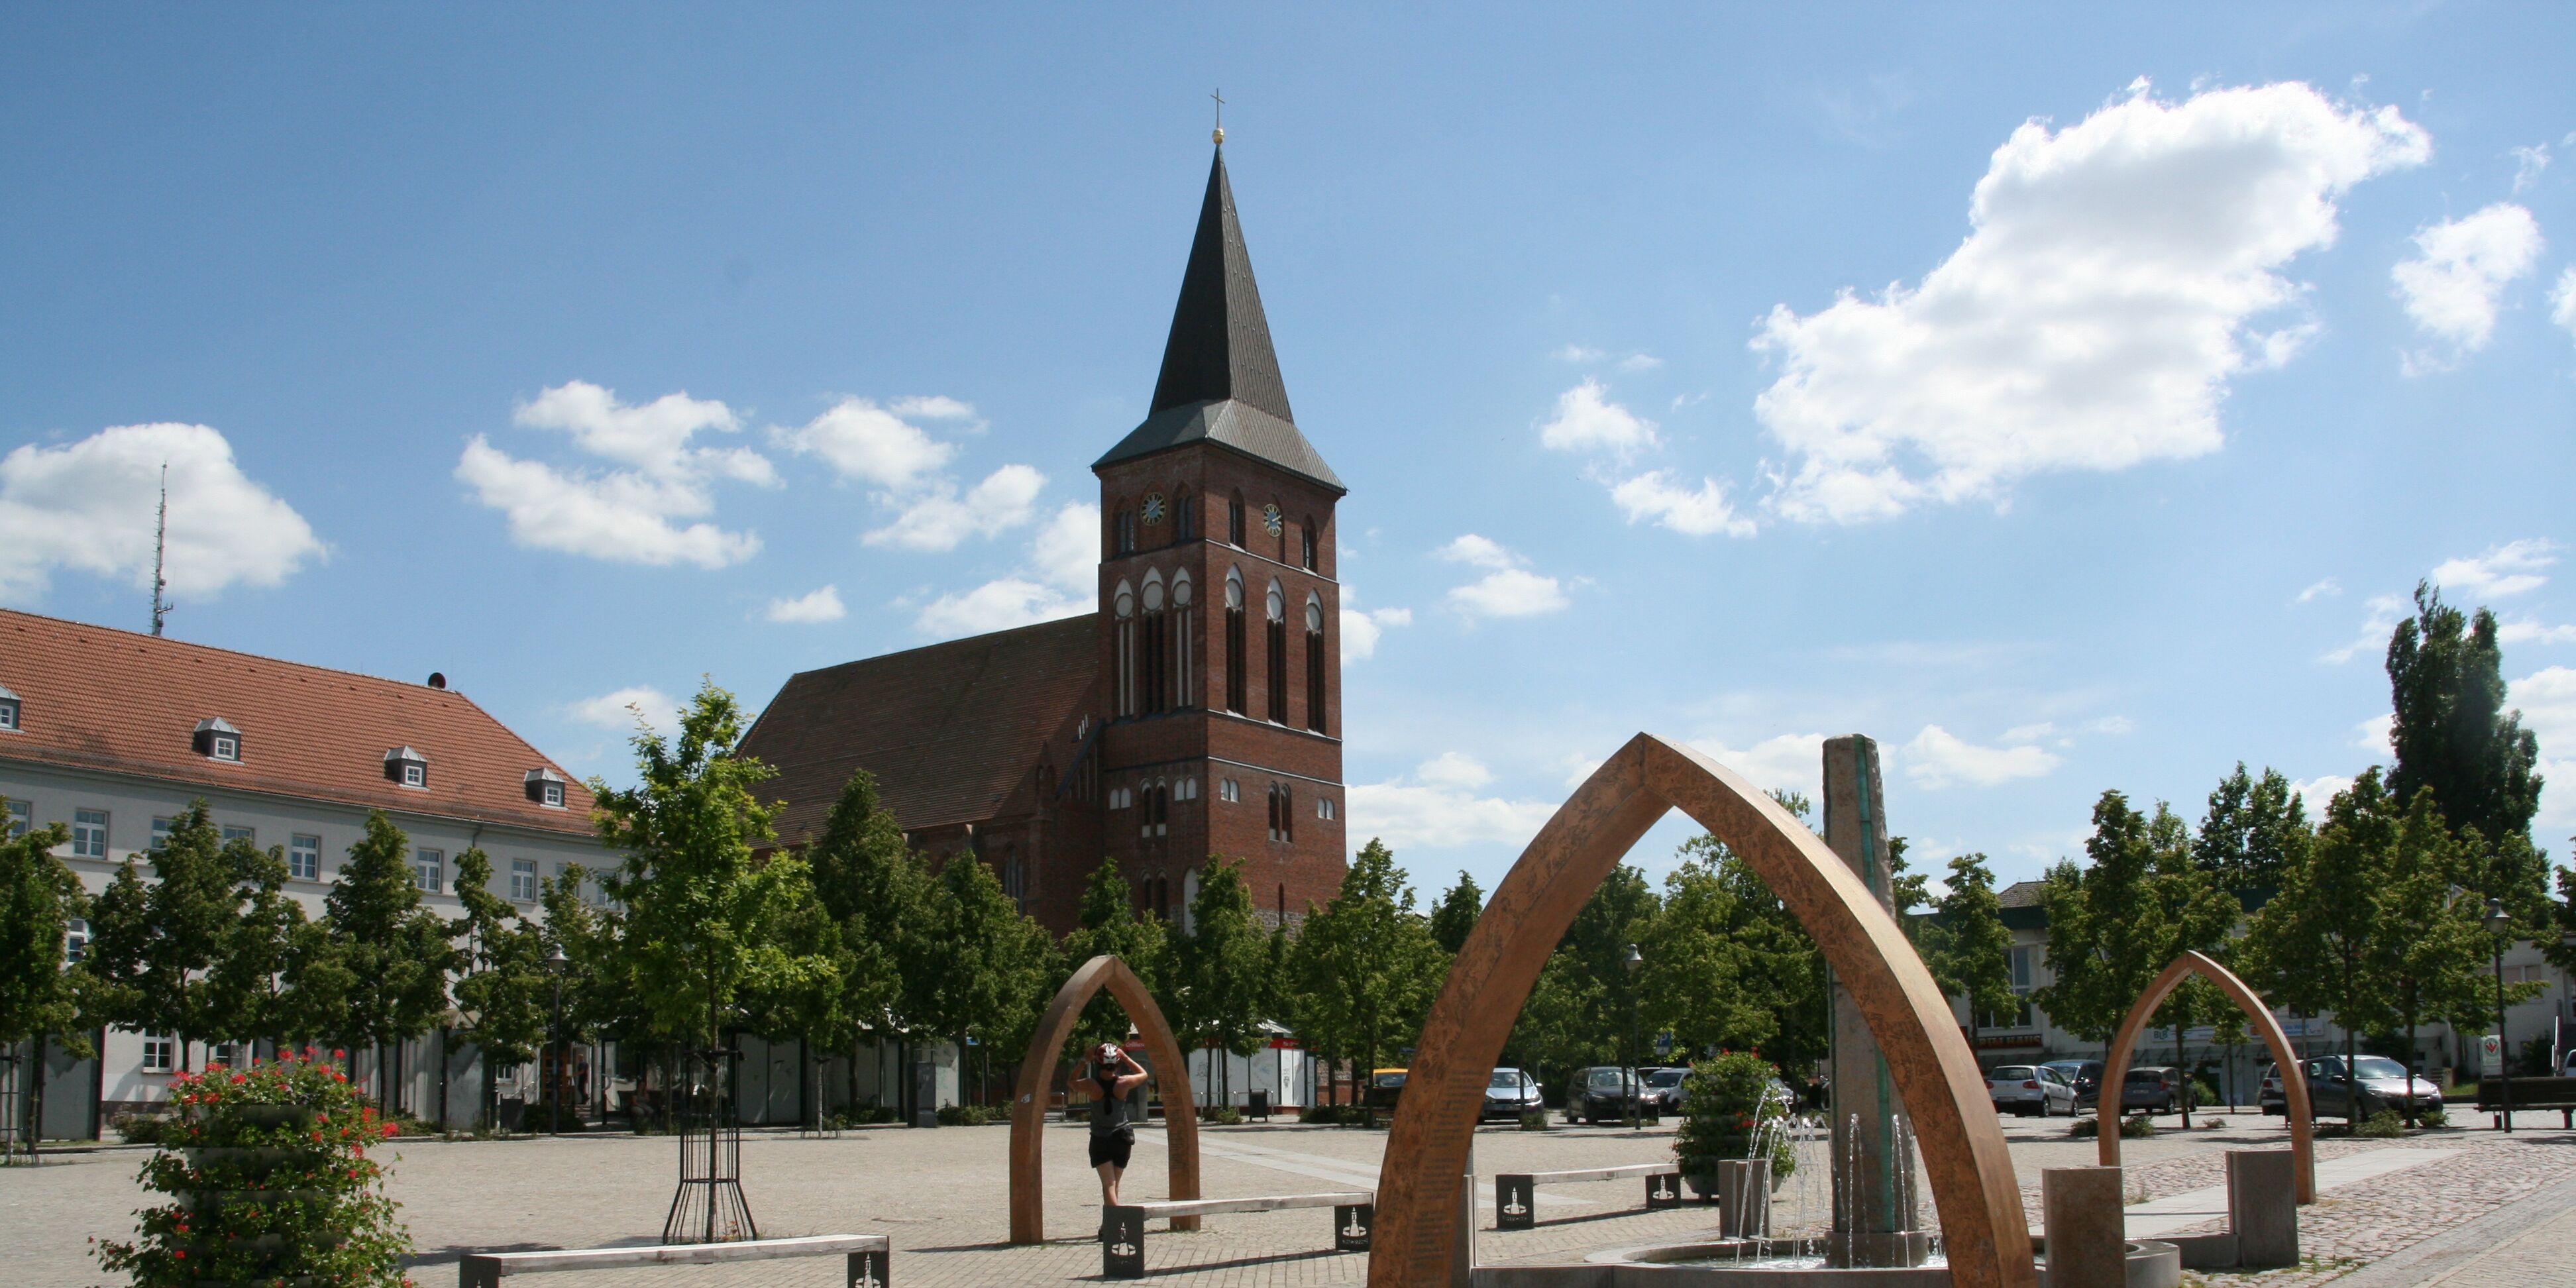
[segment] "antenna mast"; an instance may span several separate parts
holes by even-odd
[[[173,606],[166,598],[166,580],[164,574],[167,527],[167,465],[165,461],[161,467],[160,490],[156,524],[155,562],[152,593],[151,618],[151,634],[156,637],[163,636],[165,613]]]

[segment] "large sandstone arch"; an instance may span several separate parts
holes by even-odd
[[[1944,1234],[1953,1282],[1963,1288],[2031,1288],[2035,1281],[2033,1252],[2015,1173],[1978,1064],[1945,999],[1895,922],[1852,870],[1814,834],[1745,779],[1688,748],[1641,733],[1599,768],[1538,833],[1499,887],[1459,955],[1427,1023],[1381,1164],[1371,1288],[1448,1284],[1460,1180],[1489,1072],[1544,962],[1586,899],[1638,839],[1670,809],[1682,810],[1741,855],[1816,939],[1832,968],[1864,1014],[1913,1121]]]
[[[2282,1075],[2285,1094],[2285,1114],[2290,1125],[2298,1204],[2315,1203],[2314,1159],[2309,1097],[2302,1066],[2273,1013],[2253,990],[2224,965],[2196,951],[2185,951],[2160,973],[2133,1005],[2106,1055],[2100,1087],[2112,1106],[2108,1113],[2096,1112],[2105,1129],[2099,1133],[2098,1159],[2103,1166],[2120,1165],[2120,1134],[2114,1127],[2122,1113],[2119,1095],[2136,1041],[2159,1006],[2193,972],[2215,983],[2246,1015],[2265,1043]]]
[[[1086,961],[1066,982],[1041,1018],[1021,1066],[1018,1090],[1013,1104],[1009,1162],[1010,1241],[1018,1245],[1044,1242],[1043,1146],[1049,1083],[1080,1012],[1104,986],[1126,1011],[1143,1038],[1166,1109],[1170,1199],[1200,1198],[1196,1110],[1183,1051],[1145,985],[1119,957],[1104,954]],[[1170,1224],[1174,1230],[1198,1229],[1198,1217],[1175,1217]]]

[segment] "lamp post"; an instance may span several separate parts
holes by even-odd
[[[2482,919],[2484,926],[2493,935],[2497,1032],[2499,1059],[2499,1100],[2501,1111],[2502,1130],[2508,1133],[2513,1131],[2512,1120],[2510,1061],[2511,1051],[2506,1039],[2506,1008],[2503,971],[2503,955],[2511,930],[2511,920],[2499,898],[2489,898]]]
[[[1623,1079],[1629,1083],[1626,1099],[1628,1125],[1633,1129],[1641,1124],[1641,1080],[1636,1070],[1637,1026],[1637,976],[1644,960],[1638,946],[1632,942],[1627,948],[1624,965],[1629,984],[1628,1001],[1627,1049]]]
[[[546,963],[554,981],[553,1011],[550,1035],[556,1061],[550,1080],[549,1135],[560,1135],[560,1118],[563,1107],[563,1080],[566,1060],[562,1042],[562,1002],[564,975],[570,963],[559,942],[554,946]]]

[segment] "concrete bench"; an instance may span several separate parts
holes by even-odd
[[[884,1288],[890,1281],[890,1244],[883,1235],[824,1235],[719,1243],[465,1254],[460,1263],[460,1288],[497,1288],[505,1276],[655,1265],[710,1264],[809,1256],[846,1255],[848,1288]]]
[[[1644,1178],[1646,1183],[1646,1209],[1672,1208],[1681,1205],[1681,1183],[1677,1164],[1669,1162],[1530,1173],[1499,1173],[1494,1180],[1498,1230],[1531,1229],[1535,1223],[1534,1187],[1539,1184]]]
[[[1334,1209],[1334,1246],[1337,1251],[1368,1252],[1374,1213],[1374,1191],[1352,1191],[1220,1199],[1174,1200],[1109,1207],[1102,1237],[1104,1278],[1143,1278],[1145,1222],[1150,1219],[1186,1218],[1213,1214],[1327,1207]]]

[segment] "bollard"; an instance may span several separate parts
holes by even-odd
[[[2298,1216],[2295,1195],[2296,1161],[2290,1150],[2229,1150],[2225,1157],[2228,1208],[2231,1228],[2236,1235],[2239,1266],[2247,1268],[2290,1266],[2299,1262]]]
[[[2083,1166],[2042,1170],[2042,1182],[2048,1288],[2124,1288],[2126,1282],[2122,1171],[2120,1167]]]
[[[1762,1238],[1768,1235],[1771,1160],[1766,1159],[1720,1160],[1717,1165],[1716,1179],[1720,1209],[1720,1238]]]

